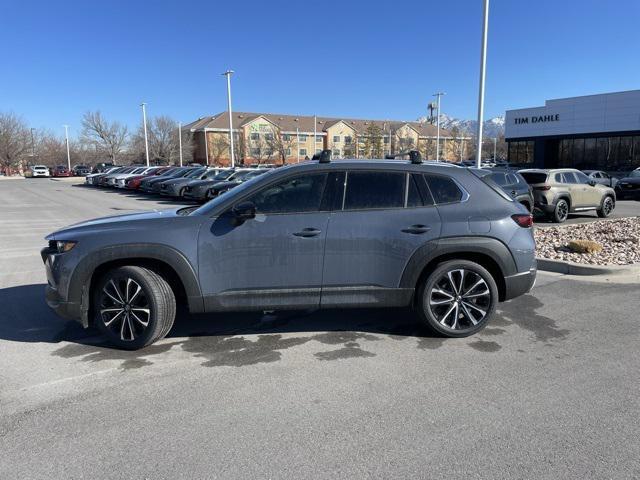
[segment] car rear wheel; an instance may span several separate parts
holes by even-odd
[[[613,212],[614,208],[614,202],[611,196],[606,196],[603,200],[601,207],[597,211],[597,215],[601,218],[605,218],[609,216]]]
[[[440,264],[424,281],[418,290],[417,297],[417,306],[418,314],[423,322],[431,329],[439,334],[449,337],[465,337],[473,334],[483,329],[493,316],[498,298],[498,292],[496,283],[491,274],[483,267],[477,263],[465,260],[451,260]]]
[[[166,336],[173,324],[176,310],[175,295],[167,281],[156,273],[146,268],[135,266],[123,266],[107,272],[100,280],[94,290],[95,323],[98,328],[115,345],[120,348],[132,350],[140,349]]]
[[[561,198],[556,204],[555,208],[552,214],[552,220],[557,223],[562,223],[567,220],[569,212],[569,205],[567,201]]]

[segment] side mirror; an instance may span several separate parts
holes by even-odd
[[[232,212],[234,220],[236,225],[239,225],[243,223],[248,220],[255,218],[256,214],[256,208],[253,202],[248,201],[244,201],[236,205],[232,208]]]
[[[598,183],[594,180],[592,179],[591,178],[588,182],[589,185],[594,186]]]

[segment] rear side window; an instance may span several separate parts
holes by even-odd
[[[500,172],[496,172],[491,174],[490,177],[494,182],[500,186],[505,186],[513,183],[512,179],[510,179],[508,174]]]
[[[547,180],[547,174],[539,172],[520,172],[520,174],[525,180],[529,184],[536,184],[545,183]]]
[[[461,190],[451,178],[437,175],[425,175],[424,177],[435,200],[436,204],[451,203],[462,201],[463,194]]]
[[[410,175],[408,179],[407,203],[407,207],[419,207],[424,206],[424,202],[420,193],[419,188],[416,182],[417,175]]]
[[[399,208],[404,207],[404,198],[406,174],[393,172],[366,172],[352,171],[347,173],[347,181],[346,192],[344,202],[344,210]]]

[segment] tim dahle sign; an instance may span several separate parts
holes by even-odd
[[[545,115],[526,117],[516,117],[513,122],[518,125],[525,124],[544,123],[548,122],[559,121],[559,114],[553,114],[549,115]]]

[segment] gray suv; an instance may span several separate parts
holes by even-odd
[[[58,314],[98,328],[118,347],[138,350],[167,335],[174,321],[177,303],[183,302],[192,313],[229,311],[361,307],[412,307],[423,323],[442,336],[461,337],[479,332],[493,316],[497,303],[530,291],[537,275],[530,213],[492,182],[469,169],[448,165],[393,160],[355,161],[329,161],[327,154],[319,160],[279,168],[247,181],[202,206],[115,216],[88,221],[62,229],[48,236],[49,246],[42,250],[48,281],[45,299]]]

